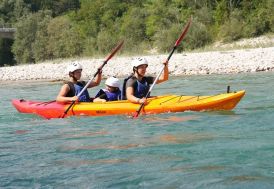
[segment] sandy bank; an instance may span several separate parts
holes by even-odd
[[[270,71],[274,71],[274,47],[269,47],[267,48],[258,48],[238,50],[220,51],[207,52],[174,54],[171,59],[169,64],[170,74],[174,76],[202,74],[223,74],[236,73],[249,72]],[[67,75],[65,71],[68,64],[73,61],[76,61],[82,64],[84,68],[83,74],[83,78],[91,78],[98,66],[102,64],[103,59],[96,59],[82,58],[80,59],[62,60],[42,63],[38,64],[24,65],[0,68],[0,80],[5,81],[32,80],[62,80],[67,79]],[[130,63],[134,57],[128,57],[114,56],[104,68],[103,73],[104,77],[113,76],[122,77],[131,73],[132,69]],[[162,55],[154,55],[144,56],[149,60],[148,75],[156,75],[161,68],[161,63],[167,58],[168,54]]]

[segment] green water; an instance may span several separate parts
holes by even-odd
[[[226,86],[230,84],[232,91],[245,89],[247,94],[233,111],[215,112],[188,112],[143,116],[136,120],[125,116],[91,117],[45,120],[33,115],[20,114],[12,107],[10,100],[14,98],[21,98],[46,101],[54,99],[60,89],[61,83],[17,83],[1,84],[0,139],[0,187],[9,188],[170,188],[274,188],[274,96],[273,89],[274,73],[267,73],[227,75],[191,76],[172,78],[166,83],[154,87],[153,95],[167,94],[196,95],[209,95],[226,92]],[[89,91],[93,96],[99,88]]]

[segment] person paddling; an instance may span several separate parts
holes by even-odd
[[[155,77],[145,76],[147,67],[148,67],[148,62],[145,58],[141,57],[138,58],[134,59],[132,62],[133,71],[132,75],[125,79],[124,81],[122,93],[123,99],[126,99],[133,103],[139,104],[146,103],[146,99],[145,97],[147,93],[149,90],[150,84],[154,83]],[[169,71],[168,68],[168,62],[164,62],[165,67],[163,73],[159,78],[159,79],[156,83],[158,84],[168,80]]]
[[[91,102],[90,96],[89,95],[88,90],[85,90],[79,98],[78,99],[77,94],[79,94],[86,84],[86,82],[84,81],[80,81],[81,76],[82,72],[82,65],[76,62],[75,62],[71,64],[70,64],[67,69],[68,75],[69,73],[70,80],[65,82],[65,83],[62,87],[56,99],[57,102],[70,102],[74,101],[85,102]],[[99,72],[94,81],[93,81],[89,84],[88,88],[91,88],[99,85],[101,81],[102,75],[102,71],[99,67]]]
[[[114,101],[121,100],[121,92],[119,88],[120,86],[119,79],[118,79],[115,77],[109,77],[106,81],[105,83],[106,87],[105,89],[100,89],[100,90],[96,95],[94,100],[92,101],[95,102],[99,102]]]

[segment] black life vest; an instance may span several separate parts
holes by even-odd
[[[138,98],[142,98],[146,96],[146,95],[149,90],[149,85],[146,79],[146,77],[144,77],[145,82],[144,84],[139,81],[138,81],[136,77],[132,77],[135,75],[130,75],[130,76],[124,79],[122,91],[122,99],[124,100],[128,99],[126,97],[126,84],[129,79],[133,79],[136,83],[136,87],[134,87],[134,96]]]
[[[73,82],[67,81],[66,80],[65,84],[68,84],[70,89],[66,96],[67,97],[72,97],[80,93],[80,92],[84,87],[86,84],[86,82],[84,81],[78,81],[75,85]],[[79,101],[82,102],[89,102],[91,101],[90,98],[89,94],[87,90],[88,89],[86,89],[79,98]]]

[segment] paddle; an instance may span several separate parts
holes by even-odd
[[[107,63],[116,53],[122,46],[124,42],[125,41],[123,41],[119,43],[112,51],[108,57],[104,60],[103,64],[99,67],[97,71],[94,75],[92,79],[90,79],[83,89],[80,92],[77,96],[78,97],[80,97],[84,91],[85,91],[92,81],[98,74],[101,69],[103,69],[103,68]],[[63,114],[63,115],[60,116],[60,118],[64,118],[67,113],[70,109],[75,103],[77,101],[72,101],[72,103],[70,105]]]
[[[176,49],[182,40],[185,36],[188,31],[189,28],[191,24],[191,18],[190,18],[187,24],[182,32],[180,36],[175,43],[175,44],[166,61],[167,62],[168,62]],[[156,83],[157,82],[165,67],[165,65],[164,65],[159,73],[155,79],[153,83],[150,88],[145,97],[145,99],[147,99],[153,88]],[[146,103],[142,103],[138,110],[136,112],[134,116],[133,114],[133,118],[137,118],[145,104]]]

